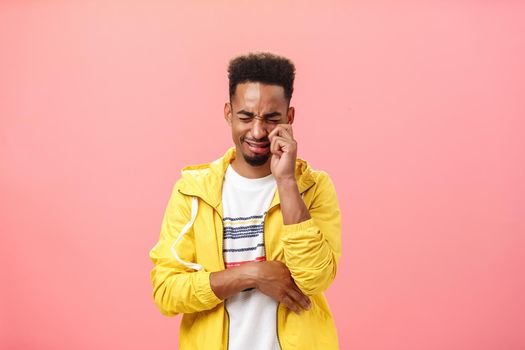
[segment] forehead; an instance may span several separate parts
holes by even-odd
[[[244,107],[253,108],[258,108],[262,107],[271,108],[281,108],[287,105],[287,100],[286,100],[283,87],[278,85],[271,85],[258,82],[245,82],[237,85],[233,99],[234,103]]]

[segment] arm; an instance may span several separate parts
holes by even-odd
[[[281,201],[280,205],[283,218],[283,225],[289,225],[296,224],[311,218],[311,216],[300,194],[295,178],[290,180],[284,180],[277,182],[277,185]]]
[[[310,302],[307,297],[303,295],[294,283],[286,266],[280,262],[271,261],[252,263],[217,272],[195,271],[179,263],[172,254],[171,246],[191,217],[189,198],[179,193],[175,184],[163,218],[159,242],[151,250],[149,255],[155,266],[150,274],[153,287],[153,298],[161,313],[167,316],[174,316],[180,313],[189,313],[207,310],[212,308],[234,294],[249,288],[257,288],[274,299],[284,303],[295,312],[299,312],[301,307],[307,310],[310,306]],[[195,261],[195,255],[193,239],[193,231],[191,228],[176,246],[176,250],[180,258],[185,261]]]
[[[261,262],[254,262],[217,272],[213,272],[210,277],[211,286],[215,294],[221,299],[226,299],[237,293],[250,288],[257,288],[263,293],[284,304],[293,311],[299,314],[302,309],[310,309],[311,305],[309,298],[304,295],[294,282],[286,265],[279,261],[265,261]]]
[[[329,287],[335,277],[338,263],[341,253],[341,236],[340,211],[336,194],[332,181],[325,172],[320,172],[317,180],[318,184],[313,195],[313,199],[309,211],[300,196],[296,184],[292,182],[284,182],[278,186],[284,225],[281,232],[286,264],[290,271],[293,278],[303,293],[310,295],[322,292]]]
[[[173,190],[163,217],[159,241],[149,252],[149,256],[154,265],[150,275],[153,288],[153,296],[155,303],[162,313],[167,316],[173,316],[179,313],[191,313],[211,309],[222,301],[213,292],[210,285],[210,272],[204,270],[196,271],[181,264],[176,260],[171,251],[171,246],[191,217],[191,199],[179,193],[176,184]],[[175,248],[180,258],[185,261],[195,261],[195,254],[193,229],[191,227]]]
[[[293,137],[293,132],[291,124],[279,124],[269,134],[272,155],[271,164],[271,170],[277,180],[283,218],[283,225],[281,233],[281,238],[284,248],[285,262],[296,284],[305,295],[312,295],[324,291],[331,283],[335,277],[338,263],[341,252],[341,240],[340,211],[334,187],[332,182],[327,173],[319,171],[316,181],[316,186],[310,191],[314,191],[309,209],[305,206],[304,202],[300,196],[296,181],[295,170],[297,151],[297,142]]]
[[[211,287],[217,297],[224,300],[246,289],[256,288],[256,271],[257,267],[253,263],[249,263],[243,265],[211,273],[210,280]]]

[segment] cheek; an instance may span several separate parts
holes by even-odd
[[[249,132],[250,130],[250,126],[247,124],[236,124],[232,129],[233,133],[240,136]]]
[[[238,124],[234,124],[232,128],[232,136],[235,142],[240,142],[240,141],[244,135],[245,136],[246,134],[250,129],[245,126],[246,125]]]

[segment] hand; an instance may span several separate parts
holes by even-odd
[[[295,164],[297,156],[297,143],[293,137],[293,132],[291,124],[278,124],[270,133],[268,137],[271,143],[270,150],[272,154],[271,163],[271,171],[277,181],[287,180],[291,180],[295,181]]]
[[[286,305],[290,309],[298,314],[301,312],[301,308],[307,310],[311,308],[311,303],[308,297],[302,293],[293,280],[288,269],[285,264],[279,261],[265,261],[256,263],[258,270],[255,285],[262,293],[271,297],[275,300]]]

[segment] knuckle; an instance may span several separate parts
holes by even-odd
[[[282,300],[283,300],[287,297],[287,293],[282,289],[280,289],[278,293],[278,298]]]

